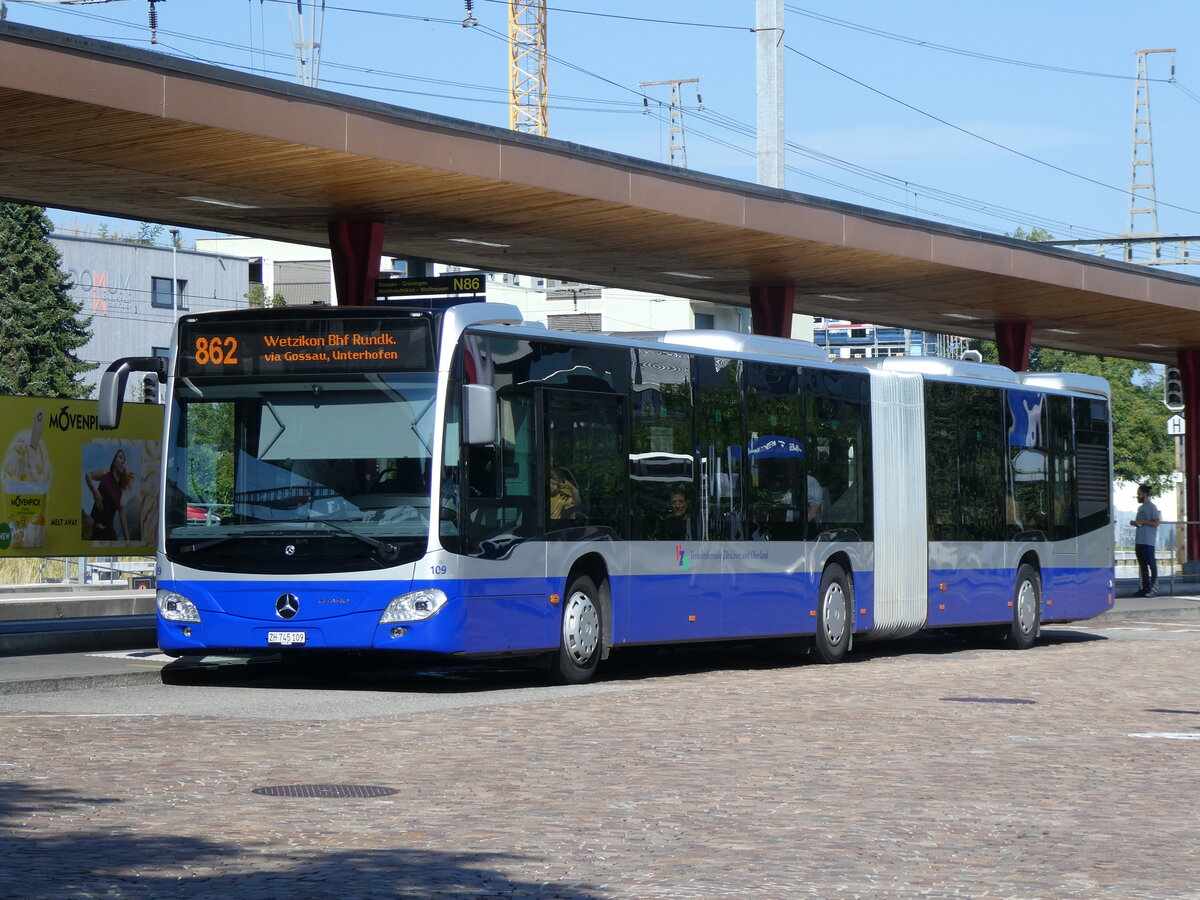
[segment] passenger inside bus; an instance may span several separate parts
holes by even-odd
[[[690,539],[692,535],[691,514],[690,502],[686,493],[683,489],[674,489],[670,496],[668,511],[662,522],[661,539],[676,540]]]
[[[582,512],[582,501],[578,488],[565,467],[551,467],[549,474],[549,489],[550,519],[551,527],[561,528],[573,523]]]

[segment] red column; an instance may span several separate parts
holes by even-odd
[[[1028,322],[997,322],[994,326],[1000,364],[1016,371],[1028,371],[1032,329],[1032,324]]]
[[[378,277],[385,229],[384,223],[335,220],[328,223],[329,240],[332,257],[334,283],[338,305],[349,306],[374,305],[376,281]]]
[[[1177,358],[1181,376],[1184,399],[1187,405],[1186,414],[1192,421],[1188,422],[1183,439],[1184,451],[1184,484],[1186,517],[1189,523],[1196,523],[1200,518],[1200,415],[1194,415],[1195,411],[1200,410],[1200,349],[1190,348],[1178,351]],[[1200,560],[1200,524],[1188,524],[1186,528],[1187,557],[1189,561]]]
[[[774,285],[750,286],[750,300],[752,315],[751,327],[754,334],[790,338],[794,303],[795,288],[791,286]]]

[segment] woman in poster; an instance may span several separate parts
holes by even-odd
[[[126,452],[118,448],[108,469],[97,469],[85,473],[85,479],[94,499],[91,515],[94,523],[91,539],[97,541],[131,540],[124,504],[124,493],[134,484],[134,476],[126,470]],[[119,514],[121,535],[117,534],[113,521]]]

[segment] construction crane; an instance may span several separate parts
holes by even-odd
[[[509,0],[510,98],[510,126],[512,130],[544,136],[548,135],[546,44],[546,0]]]

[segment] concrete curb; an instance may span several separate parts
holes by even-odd
[[[1101,614],[1093,618],[1080,620],[1069,624],[1081,626],[1092,623],[1147,618],[1200,618],[1200,604],[1192,606],[1176,608],[1158,608],[1138,610],[1112,610]]]
[[[0,656],[12,656],[68,652],[84,652],[98,650],[135,649],[155,646],[156,634],[154,627],[115,628],[106,630],[87,630],[70,619],[56,621],[60,628],[52,630],[0,634]]]
[[[69,676],[58,676],[10,681],[0,681],[0,695],[16,695],[52,693],[112,687],[122,687],[148,683],[158,683],[161,679],[161,669],[132,672]]]

